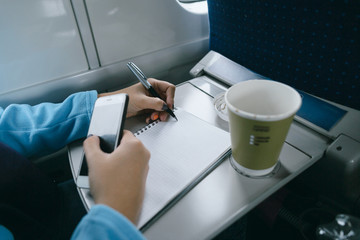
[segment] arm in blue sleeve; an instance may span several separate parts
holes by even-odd
[[[33,106],[22,104],[13,104],[4,109],[0,108],[0,141],[6,144],[23,155],[28,157],[33,156],[41,156],[58,150],[75,140],[86,136],[88,129],[94,104],[97,98],[97,91],[89,91],[76,93],[71,95],[61,103],[43,103]]]
[[[103,205],[94,205],[89,212],[81,221],[75,230],[72,236],[71,240],[82,239],[112,239],[123,240],[127,239],[138,240],[145,240],[145,239],[138,229],[126,218],[118,212],[111,208],[107,206]]]
[[[5,240],[14,240],[14,236],[12,234],[7,228],[2,225],[0,225],[0,239]]]

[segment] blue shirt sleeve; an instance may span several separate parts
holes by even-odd
[[[10,105],[4,109],[0,108],[0,141],[27,157],[44,155],[53,152],[62,148],[72,141],[86,136],[88,129],[94,104],[97,98],[97,91],[89,91],[76,93],[71,95],[61,103],[43,103],[33,106],[22,104],[14,104]]]
[[[14,240],[14,236],[12,234],[7,228],[2,225],[0,225],[0,239],[3,240]]]
[[[82,239],[105,239],[130,240],[128,239],[137,240],[145,240],[144,236],[140,232],[128,219],[118,212],[111,208],[107,206],[103,205],[96,205],[91,208],[88,214],[84,217],[78,225],[73,234],[71,240]]]

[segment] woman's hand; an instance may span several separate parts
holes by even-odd
[[[145,120],[155,120],[159,117],[162,122],[166,120],[168,116],[168,112],[163,111],[166,104],[168,108],[173,109],[174,103],[175,90],[175,86],[169,82],[158,80],[153,78],[149,78],[148,80],[158,94],[160,95],[161,99],[153,97],[144,87],[141,83],[135,84],[127,88],[111,93],[99,94],[99,97],[106,95],[120,93],[127,93],[129,96],[129,103],[128,107],[127,116],[128,117],[134,116],[140,113],[149,111],[150,110],[156,110]]]
[[[141,208],[144,196],[146,178],[148,171],[148,162],[150,158],[150,153],[144,146],[131,132],[124,130],[122,139],[119,147],[110,154],[103,152],[100,148],[100,142],[98,137],[94,136],[87,138],[84,142],[84,149],[89,169],[89,174],[90,190],[96,204],[103,204],[107,205],[121,213],[131,221],[136,224]]]

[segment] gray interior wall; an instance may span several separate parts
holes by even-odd
[[[16,0],[12,1],[0,0],[1,5],[0,14],[0,34],[5,37],[0,38],[0,79],[1,84],[0,95],[0,106],[4,107],[12,103],[25,103],[34,104],[44,101],[58,102],[74,92],[92,89],[103,91],[118,89],[133,83],[137,80],[132,76],[126,66],[127,61],[133,61],[150,77],[155,77],[175,83],[190,79],[189,71],[193,65],[206,54],[208,50],[209,28],[206,2],[185,4],[180,3],[176,0],[154,0],[150,1],[138,0],[127,1],[123,0],[71,0],[36,0],[29,2],[25,0]]]

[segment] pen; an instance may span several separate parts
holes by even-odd
[[[131,71],[138,79],[142,84],[150,93],[153,97],[156,97],[161,99],[159,95],[152,86],[147,80],[147,78],[141,70],[132,62],[128,62],[127,66]],[[169,109],[165,103],[164,107],[166,107],[162,110],[164,110],[177,120],[178,120],[173,111],[170,108]]]

